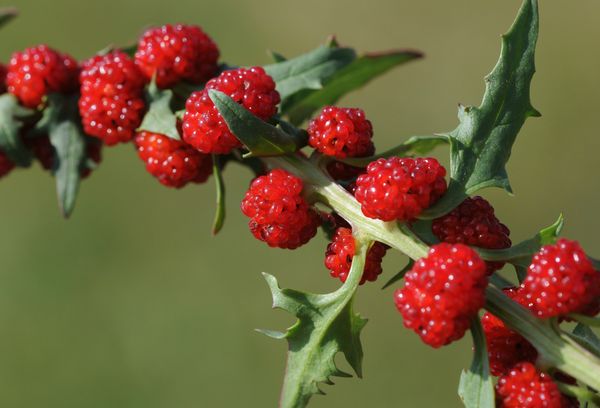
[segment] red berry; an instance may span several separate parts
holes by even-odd
[[[417,333],[425,343],[435,348],[448,344],[461,338],[469,327],[471,320],[483,306],[485,301],[485,289],[488,283],[485,264],[473,249],[461,244],[442,243],[431,247],[427,257],[419,259],[405,276],[405,286],[395,292],[395,303],[404,319],[404,325]]]
[[[360,175],[356,182],[355,196],[361,205],[362,211],[365,216],[386,221],[399,220],[405,221],[412,220],[444,194],[447,188],[445,178],[446,171],[435,158],[405,158],[393,157],[389,159],[379,159],[369,164],[366,173]]]
[[[43,97],[52,92],[67,93],[75,91],[78,85],[78,74],[79,70],[77,62],[69,55],[60,53],[45,45],[39,45],[32,48],[28,48],[21,52],[14,53],[11,58],[6,79],[8,91],[17,97],[23,106],[35,108],[42,103]]]
[[[5,176],[13,170],[15,166],[14,162],[11,160],[9,158],[4,152],[0,151],[0,178]]]
[[[520,362],[535,362],[537,355],[536,349],[524,338],[518,333],[506,327],[503,321],[486,311],[482,318],[482,325],[486,339],[491,373],[496,376],[502,375],[509,371],[514,365]],[[526,307],[526,302],[522,295],[522,291],[516,288],[504,289],[505,294],[517,302]]]
[[[83,123],[85,132],[104,141],[108,146],[131,140],[135,136],[135,131],[141,122],[145,108],[145,103],[143,97],[143,90],[145,79],[131,58],[121,51],[114,51],[104,55],[98,55],[85,62],[80,76],[81,86],[81,97],[79,101],[79,108]]]
[[[54,162],[54,149],[50,142],[49,136],[37,136],[35,137],[27,138],[26,136],[24,139],[25,143],[29,148],[44,170],[51,170],[53,166]]]
[[[325,262],[325,267],[331,271],[331,276],[338,278],[343,282],[345,282],[351,267],[352,260],[355,253],[355,242],[350,228],[338,228],[335,233],[331,243],[327,247]],[[375,242],[368,251],[363,273],[360,283],[361,285],[368,281],[375,281],[382,271],[381,262],[387,250],[387,246],[379,242]]]
[[[205,82],[213,76],[217,69],[217,61],[219,57],[219,51],[217,46],[209,36],[198,26],[177,24],[179,25],[167,25],[147,30],[140,39],[135,57],[135,62],[149,81],[156,74],[156,82],[159,88],[167,88],[182,80],[196,84]]]
[[[529,362],[523,362],[516,365],[507,373],[500,378],[496,386],[497,399],[499,400],[498,407],[505,408],[566,408],[572,405],[560,392],[556,384],[549,375],[539,372],[534,365]]]
[[[272,247],[294,249],[308,242],[316,233],[320,220],[318,215],[309,205],[302,195],[303,185],[302,180],[283,170],[277,169],[271,171],[266,175],[255,178],[246,193],[241,205],[242,212],[250,218],[249,224],[251,231],[256,238],[265,242]]]
[[[6,81],[7,69],[5,65],[1,63],[0,64],[0,94],[5,93],[6,91]]]
[[[183,119],[183,139],[203,153],[228,154],[234,149],[242,146],[238,139],[233,135],[210,98],[207,91],[213,89],[223,92],[261,119],[268,120],[276,113],[277,105],[280,101],[279,93],[275,89],[275,84],[272,78],[266,74],[262,67],[254,67],[249,69],[241,68],[224,72],[216,78],[209,80],[204,90],[192,93],[186,103],[186,109]]]
[[[327,164],[327,171],[332,178],[337,181],[346,181],[353,180],[361,174],[365,172],[365,168],[352,166],[339,161],[333,161]]]
[[[600,273],[596,270],[578,242],[565,239],[559,239],[556,244],[543,246],[539,252],[535,254],[529,267],[527,276],[522,284],[523,292],[531,310],[540,318],[545,318],[565,315],[571,313],[589,312],[591,308],[595,310],[600,294]]]
[[[86,156],[87,163],[83,163],[80,172],[82,180],[89,177],[92,172],[94,167],[100,164],[102,160],[102,148],[103,144],[98,140],[90,138],[87,138],[86,143]]]
[[[370,121],[366,119],[364,111],[354,108],[343,108],[332,106],[328,106],[323,108],[318,117],[311,121],[307,129],[309,136],[309,144],[314,148],[326,155],[338,158],[355,157],[363,157],[372,155],[375,150],[372,140],[373,132],[372,126]]]
[[[146,163],[146,170],[155,177],[164,185],[170,187],[180,188],[184,186],[189,182],[202,183],[212,174],[212,163],[211,156],[199,152],[182,141],[176,140],[163,135],[147,132],[141,132],[136,135],[135,141],[139,157]]]
[[[463,243],[467,245],[488,249],[499,249],[508,248],[512,245],[509,236],[510,230],[496,218],[493,207],[484,198],[477,196],[465,200],[456,208],[448,214],[434,220],[432,224],[432,230],[436,237],[444,242],[455,243]],[[491,274],[497,270],[501,269],[504,264],[503,262],[486,262],[488,269],[488,274]]]

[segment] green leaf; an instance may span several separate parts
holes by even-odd
[[[484,260],[493,261],[505,261],[517,266],[525,268],[529,266],[532,256],[539,251],[542,246],[555,243],[557,238],[560,234],[564,223],[564,219],[562,213],[555,223],[543,229],[533,237],[507,249],[496,249],[498,250],[476,248],[477,251]]]
[[[0,11],[0,28],[7,24],[9,22],[18,15],[18,11],[17,9],[12,7],[7,7],[9,8],[1,8]]]
[[[600,340],[593,330],[589,327],[579,322],[569,335],[586,348],[593,353],[600,356]]]
[[[473,338],[474,348],[474,355],[470,370],[462,372],[459,385],[458,393],[466,408],[495,408],[495,398],[492,380],[489,370],[488,356],[485,338],[481,324],[478,317],[472,320],[471,329],[471,333]]]
[[[176,140],[181,140],[177,127],[177,119],[175,114],[171,109],[171,101],[173,97],[173,92],[169,89],[162,90],[158,88],[154,79],[147,88],[147,103],[149,108],[140,125],[137,131],[146,131],[161,134]]]
[[[224,222],[226,213],[225,200],[225,185],[222,176],[222,165],[220,159],[218,155],[212,154],[213,168],[213,175],[215,180],[216,190],[216,210],[212,228],[212,234],[215,235],[222,229]]]
[[[287,60],[283,55],[275,51],[269,50],[268,49],[268,54],[276,64],[277,63],[283,62]]]
[[[361,87],[395,67],[422,57],[422,53],[411,50],[393,50],[388,52],[368,53],[354,60],[324,81],[321,89],[309,92],[301,98],[294,99],[293,104],[286,106],[285,112],[289,117],[292,123],[299,124],[311,116],[313,112],[326,105],[333,105],[344,95]]]
[[[219,91],[210,89],[209,96],[219,111],[233,134],[247,147],[250,152],[249,156],[272,156],[295,152],[301,146],[302,141],[296,139],[293,135],[289,135],[281,129],[261,120],[241,105],[237,103],[227,95]]]
[[[388,158],[396,156],[421,155],[427,154],[429,152],[439,145],[449,143],[449,138],[444,135],[435,135],[431,136],[413,136],[401,144],[391,149],[376,155],[368,157],[339,159],[341,162],[358,167],[366,167],[371,162],[380,158]]]
[[[313,294],[287,289],[280,289],[274,276],[264,274],[273,296],[273,307],[285,310],[295,315],[298,319],[296,323],[284,333],[265,331],[261,332],[275,338],[288,340],[288,356],[285,376],[280,403],[280,408],[294,408],[305,407],[313,394],[323,394],[319,387],[319,383],[332,384],[330,376],[349,377],[337,367],[334,360],[336,355],[341,352],[359,377],[361,376],[362,358],[363,354],[359,336],[362,329],[367,321],[353,311],[353,298],[363,271],[368,245],[357,238],[356,242],[357,250],[353,260],[348,279],[340,289],[330,294]]]
[[[6,153],[9,158],[19,166],[26,167],[30,165],[32,158],[31,154],[24,144],[21,135],[22,123],[18,119],[22,117],[33,115],[34,111],[21,106],[16,98],[11,94],[7,93],[0,95],[0,150]]]
[[[591,327],[600,327],[600,318],[574,313],[568,315],[569,317],[570,318],[582,324],[584,324]]]
[[[314,50],[307,53],[291,59],[273,64],[264,66],[265,71],[275,80],[283,105],[289,97],[300,91],[308,89],[320,89],[324,86],[324,81],[332,76],[338,71],[353,61],[357,57],[353,49],[325,45],[319,47]]]
[[[414,263],[412,259],[407,262],[407,263],[399,272],[390,279],[385,284],[381,289],[385,289],[396,282],[404,278],[405,274],[413,267]]]
[[[530,83],[535,71],[534,55],[538,32],[538,12],[536,0],[525,0],[515,21],[510,29],[502,38],[502,48],[500,58],[492,72],[486,78],[486,90],[481,105],[477,107],[459,107],[459,115],[460,125],[448,135],[451,139],[451,179],[447,194],[431,208],[422,214],[422,218],[436,218],[452,210],[469,195],[481,189],[489,187],[499,187],[512,192],[505,166],[510,156],[512,146],[520,129],[529,116],[541,116],[532,106],[530,100]]]
[[[55,110],[54,120],[49,123],[49,135],[50,141],[56,152],[56,161],[53,171],[56,181],[56,186],[60,210],[64,217],[69,218],[74,208],[80,181],[81,170],[85,163],[86,155],[85,146],[86,142],[79,117],[76,97],[67,97],[57,94],[50,94],[48,98],[48,109]]]

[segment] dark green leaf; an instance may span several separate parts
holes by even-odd
[[[277,52],[270,50],[268,50],[268,53],[275,63],[278,63],[283,62],[287,60],[283,55]]]
[[[138,130],[161,134],[176,140],[180,140],[180,136],[177,127],[177,119],[175,114],[171,109],[171,101],[173,97],[173,92],[169,89],[162,90],[157,87],[154,79],[148,87],[147,94],[147,103],[149,108]]]
[[[284,333],[269,331],[261,331],[274,338],[285,338],[289,343],[287,365],[280,403],[280,407],[293,408],[305,407],[312,395],[324,393],[319,389],[319,383],[332,384],[330,376],[350,376],[337,368],[334,359],[339,352],[343,354],[358,376],[361,376],[362,357],[363,355],[359,335],[367,321],[353,311],[353,301],[355,292],[362,275],[368,246],[357,239],[357,252],[353,259],[349,277],[342,287],[333,293],[325,294],[311,294],[288,289],[280,289],[274,276],[264,274],[273,296],[273,307],[283,309],[295,315],[299,320]]]
[[[578,323],[570,335],[573,338],[594,354],[600,356],[600,340],[593,330],[584,324]]]
[[[396,282],[404,278],[405,274],[411,269],[414,264],[414,260],[409,260],[407,264],[395,275],[390,279],[385,284],[381,289],[385,289]]]
[[[292,59],[277,63],[265,66],[264,69],[275,81],[282,100],[282,105],[291,96],[300,91],[308,89],[320,89],[324,86],[324,81],[332,76],[338,71],[350,63],[356,58],[356,54],[352,49],[327,46],[321,46],[316,49]]]
[[[488,356],[485,338],[481,324],[478,317],[472,320],[471,329],[471,333],[473,338],[474,348],[474,355],[470,370],[462,372],[459,385],[458,393],[466,408],[495,408],[495,400],[494,389],[489,369]]]
[[[25,167],[30,165],[32,158],[30,153],[24,144],[21,135],[22,122],[18,118],[32,115],[35,112],[21,106],[16,98],[11,94],[7,93],[0,96],[0,149],[7,154],[10,159],[18,165]]]
[[[499,274],[497,273],[493,273],[489,278],[490,283],[500,288],[501,289],[513,287],[515,286],[515,284],[506,279]]]
[[[133,58],[134,57],[137,50],[137,43],[133,43],[125,46],[119,47],[120,50],[129,56]]]
[[[380,158],[388,158],[396,156],[421,155],[427,154],[429,152],[439,145],[449,143],[449,138],[444,135],[435,135],[433,136],[413,136],[401,144],[391,149],[376,155],[370,157],[341,159],[344,163],[358,167],[365,167],[371,162]]]
[[[477,248],[478,253],[484,260],[493,261],[504,261],[509,262],[517,266],[525,268],[529,266],[532,256],[544,245],[555,243],[556,239],[560,235],[564,222],[562,213],[555,223],[550,226],[543,229],[533,237],[507,249],[502,249],[494,250]]]
[[[422,218],[435,218],[452,210],[470,194],[487,187],[499,187],[511,192],[511,188],[505,166],[510,156],[512,146],[520,129],[528,117],[541,115],[532,107],[530,100],[530,82],[535,71],[534,62],[534,55],[538,32],[538,12],[536,0],[525,0],[512,27],[502,38],[502,48],[500,58],[492,72],[486,78],[486,90],[481,105],[477,107],[459,107],[459,126],[448,135],[451,139],[451,180],[447,194],[431,208],[422,214]]]
[[[335,104],[342,96],[365,85],[370,81],[383,74],[395,67],[405,63],[422,57],[422,53],[410,50],[394,50],[392,51],[366,54],[356,59],[341,69],[328,79],[324,80],[322,88],[308,93],[301,98],[294,99],[293,104],[286,106],[285,111],[293,124],[300,124],[322,106]]]
[[[255,116],[241,105],[222,92],[214,90],[210,90],[208,94],[224,119],[232,133],[247,147],[250,152],[249,156],[272,156],[295,152],[303,142],[295,140],[294,136],[286,133],[281,129],[263,121]]]
[[[215,180],[216,190],[216,211],[213,223],[212,230],[213,235],[215,235],[222,229],[224,222],[226,213],[225,200],[225,185],[222,176],[222,165],[218,155],[212,154],[213,168],[213,176]]]
[[[570,318],[582,324],[584,324],[591,327],[600,327],[600,318],[574,313],[568,315],[569,317]]]
[[[18,12],[16,8],[10,7],[8,8],[1,8],[0,11],[0,28],[7,24],[9,22],[18,15]]]

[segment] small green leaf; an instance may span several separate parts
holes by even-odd
[[[404,278],[405,274],[412,268],[414,264],[414,260],[409,260],[405,266],[395,275],[390,279],[385,284],[381,289],[385,289],[396,282]]]
[[[277,52],[271,50],[267,50],[268,54],[272,59],[275,63],[279,63],[283,62],[287,60],[283,55]]]
[[[562,213],[555,223],[550,226],[543,229],[533,237],[507,249],[499,249],[495,250],[476,248],[479,254],[484,260],[493,261],[506,261],[520,267],[527,268],[531,261],[532,256],[539,251],[542,246],[555,243],[557,238],[560,234],[564,223],[564,219]]]
[[[335,73],[329,78],[323,81],[323,87],[315,91],[309,92],[301,98],[294,99],[293,104],[286,106],[285,112],[289,117],[292,123],[299,124],[311,116],[313,112],[326,105],[333,105],[344,95],[365,85],[372,80],[393,68],[400,65],[422,57],[422,53],[411,50],[393,50],[388,52],[368,53],[356,59]]]
[[[117,48],[119,49],[124,53],[133,58],[134,57],[137,50],[137,43],[133,43]]]
[[[413,136],[401,144],[389,150],[373,156],[360,158],[353,158],[339,159],[344,163],[358,167],[366,167],[371,162],[380,158],[388,158],[396,156],[421,155],[427,154],[429,152],[439,145],[449,143],[449,138],[444,135],[436,135],[432,136]]]
[[[472,320],[471,329],[471,333],[473,338],[474,348],[474,355],[470,370],[462,372],[459,385],[458,393],[466,408],[495,408],[495,398],[492,380],[489,370],[488,356],[485,338],[481,324],[478,317]]]
[[[363,354],[359,336],[366,321],[353,311],[353,301],[355,292],[363,272],[368,245],[357,238],[357,250],[353,260],[348,279],[340,289],[330,294],[313,294],[287,289],[280,289],[274,276],[264,274],[273,296],[273,307],[285,310],[295,315],[299,320],[285,333],[266,331],[266,334],[279,339],[285,338],[289,345],[286,371],[280,403],[280,408],[298,408],[305,407],[312,395],[324,393],[319,389],[319,383],[332,384],[330,376],[350,376],[337,368],[334,358],[340,351],[359,377],[361,376],[362,358]]]
[[[225,200],[225,185],[222,176],[222,165],[220,159],[218,155],[212,154],[213,168],[213,175],[215,180],[216,190],[216,210],[212,228],[212,234],[215,235],[222,229],[224,222],[226,213]]]
[[[158,88],[154,79],[147,88],[147,104],[149,108],[143,119],[138,131],[147,131],[164,135],[176,140],[181,140],[177,127],[177,119],[175,114],[171,109],[171,101],[173,97],[173,91],[169,89],[162,90]]]
[[[264,69],[275,81],[282,100],[282,105],[291,96],[300,91],[308,89],[322,89],[324,81],[332,76],[338,71],[353,61],[356,57],[354,50],[347,48],[343,48],[328,46],[320,46],[314,50],[294,58],[281,62],[265,66]]]
[[[600,340],[593,330],[589,327],[579,322],[569,335],[579,343],[596,355],[600,356]]]
[[[486,90],[481,105],[477,107],[459,107],[459,126],[448,135],[451,139],[451,179],[447,193],[431,208],[422,214],[421,218],[436,218],[452,210],[469,195],[481,189],[489,187],[499,187],[512,192],[505,166],[510,156],[512,146],[519,131],[527,118],[540,115],[532,106],[530,100],[530,84],[535,71],[534,55],[538,32],[538,9],[536,0],[525,0],[515,21],[509,31],[502,38],[502,48],[500,58],[492,72],[486,78]]]
[[[17,9],[12,7],[7,7],[9,8],[1,8],[0,11],[0,28],[4,26],[18,15],[18,11]]]
[[[9,158],[19,166],[26,167],[30,165],[32,158],[31,154],[24,144],[21,135],[22,123],[17,119],[28,116],[33,115],[34,111],[21,106],[16,98],[11,94],[7,93],[0,95],[0,149],[7,154]]]
[[[227,95],[219,91],[210,89],[209,96],[219,111],[233,134],[247,147],[250,152],[249,156],[272,156],[295,152],[303,141],[297,141],[293,136],[286,133],[281,129],[261,120],[246,109],[241,105],[237,103]]]

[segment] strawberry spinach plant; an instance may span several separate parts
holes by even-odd
[[[372,124],[361,109],[335,106],[340,98],[393,68],[422,57],[418,52],[400,50],[362,54],[338,44],[334,38],[312,51],[290,59],[273,52],[274,63],[260,67],[240,67],[219,62],[219,46],[199,26],[167,25],[147,30],[135,46],[106,48],[82,63],[43,44],[14,54],[7,66],[0,65],[0,175],[4,176],[16,167],[29,167],[35,159],[55,176],[61,213],[68,218],[73,210],[79,185],[100,163],[102,146],[133,143],[148,172],[167,187],[181,188],[190,183],[205,183],[211,176],[216,185],[217,206],[212,232],[217,235],[225,221],[225,188],[222,174],[231,163],[248,167],[256,174],[240,206],[253,236],[273,248],[296,249],[307,243],[321,227],[330,239],[323,264],[342,284],[333,293],[317,294],[280,288],[276,277],[264,274],[276,306],[298,317],[296,323],[285,331],[259,330],[266,335],[289,343],[280,407],[304,407],[335,376],[350,377],[336,366],[335,357],[341,353],[359,377],[363,358],[360,335],[367,321],[353,309],[360,285],[377,281],[382,273],[381,262],[387,251],[398,250],[412,259],[400,273],[388,278],[385,287],[396,286],[393,296],[401,322],[434,349],[462,339],[469,330],[473,341],[473,362],[461,375],[458,392],[466,407],[588,407],[600,405],[600,340],[591,328],[600,326],[600,262],[588,256],[576,241],[560,237],[563,217],[521,243],[511,243],[510,230],[496,217],[492,204],[475,194],[484,188],[497,187],[512,192],[506,168],[513,144],[527,118],[541,116],[531,103],[530,93],[538,28],[538,1],[524,0],[513,25],[503,37],[499,61],[485,80],[486,89],[480,106],[459,106],[457,127],[450,132],[409,138],[389,151],[376,153]],[[442,145],[450,151],[449,170],[428,154]],[[15,10],[0,11],[0,26],[13,19]],[[504,267],[515,269],[511,279],[497,273]]]

